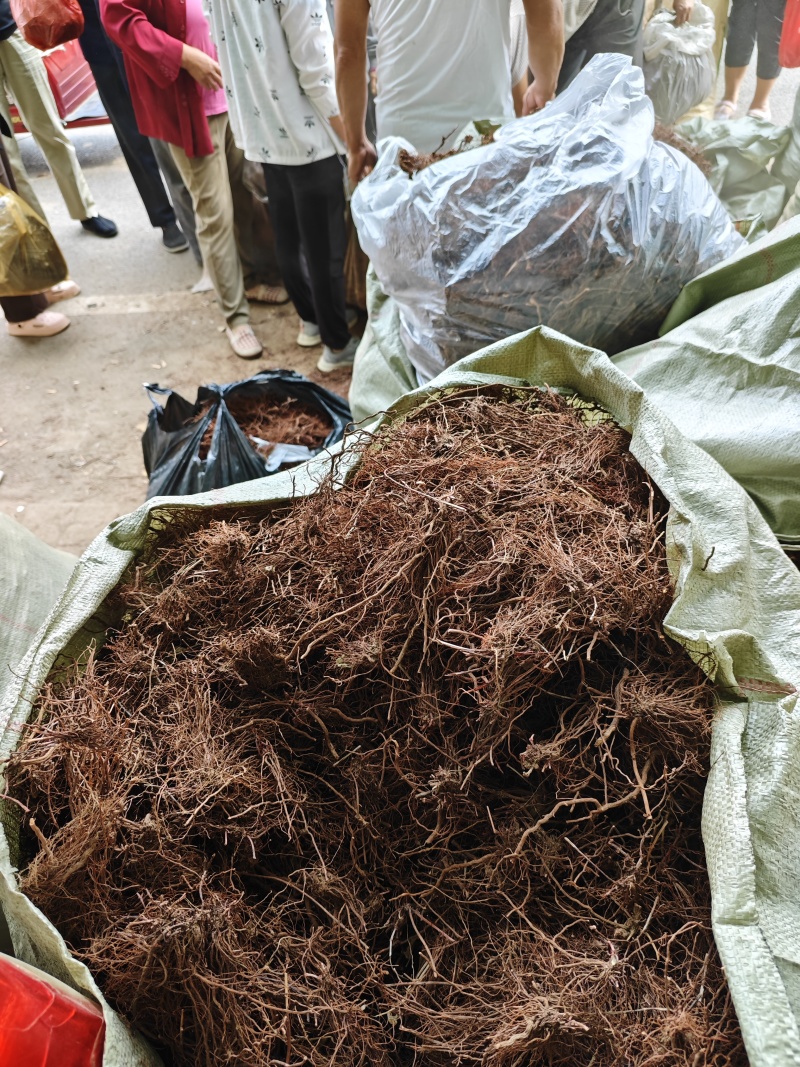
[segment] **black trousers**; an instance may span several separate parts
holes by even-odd
[[[563,91],[596,53],[618,53],[632,57],[634,64],[641,67],[643,62],[643,35],[644,0],[598,0],[596,7],[586,21],[566,43],[564,59],[559,77],[557,92]]]
[[[35,317],[49,306],[47,298],[43,294],[30,296],[14,297],[0,297],[0,306],[8,323],[24,322]],[[16,193],[16,187],[10,165],[3,142],[3,138],[0,134],[0,182]]]
[[[781,69],[778,60],[778,55],[785,8],[785,0],[733,0],[730,10],[725,58],[726,68],[748,67],[757,41],[758,50],[757,61],[757,78],[771,80],[778,77]]]
[[[344,348],[350,339],[346,317],[344,267],[347,239],[342,163],[336,155],[325,159],[297,166],[263,164],[277,257],[284,285],[301,319],[318,325],[323,343],[336,350]],[[308,281],[304,271],[303,258],[307,267]]]
[[[85,21],[85,30],[79,41],[85,58],[93,74],[101,101],[111,121],[128,167],[153,227],[163,227],[176,221],[176,216],[163,182],[160,170],[149,139],[139,132],[125,74],[122,56],[118,49],[106,36],[101,26],[94,0],[85,0],[82,5]]]

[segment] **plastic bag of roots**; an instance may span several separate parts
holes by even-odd
[[[194,404],[173,391],[154,384],[145,386],[153,405],[142,440],[145,467],[149,476],[148,497],[199,493],[254,479],[309,459],[341,439],[352,415],[344,399],[291,370],[266,370],[249,379],[223,385],[200,386]],[[163,406],[153,398],[159,395],[168,397]]]
[[[702,3],[697,1],[687,22],[678,26],[671,11],[659,11],[644,29],[644,70],[647,93],[653,103],[657,118],[663,122],[672,125],[706,98],[715,85],[717,68],[713,52],[716,34],[713,11]]]
[[[360,240],[386,292],[398,301],[405,345],[423,383],[462,357],[506,336],[543,324],[612,354],[655,337],[661,322],[685,283],[739,249],[742,240],[701,172],[677,150],[653,141],[653,108],[645,94],[642,74],[625,56],[596,56],[562,95],[537,116],[512,121],[495,134],[495,141],[433,162],[413,156],[413,147],[399,139],[384,140],[376,170],[358,186],[351,205]]]

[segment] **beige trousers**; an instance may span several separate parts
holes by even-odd
[[[197,224],[196,233],[203,259],[228,325],[232,327],[249,322],[249,307],[245,296],[243,271],[237,246],[234,224],[234,212],[230,173],[244,164],[238,159],[242,154],[234,142],[227,114],[209,117],[208,124],[214,151],[210,156],[189,157],[180,146],[170,145],[175,163],[191,196]]]
[[[17,31],[0,44],[0,111],[10,126],[10,119],[6,90],[13,97],[25,125],[35,139],[52,171],[71,217],[80,220],[98,215],[98,210],[77,159],[76,151],[63,126],[48,79],[41,52],[29,45]],[[17,142],[13,139],[4,141],[20,196],[44,218],[44,213],[26,174]]]

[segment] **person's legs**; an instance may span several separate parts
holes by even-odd
[[[118,67],[110,54],[108,64],[90,63],[100,98],[112,124],[128,167],[153,227],[163,228],[176,222],[176,215],[165,189],[158,164],[148,139],[139,132],[132,103],[126,85],[120,77]]]
[[[586,21],[566,43],[564,60],[558,82],[558,92],[563,91],[594,56],[600,53],[616,53],[631,56],[635,65],[641,66],[643,61],[642,36],[645,0],[598,0],[596,7]]]
[[[25,124],[41,149],[51,169],[72,218],[81,220],[96,217],[99,213],[78,161],[75,148],[64,130],[48,80],[41,53],[26,43],[18,31],[0,44],[0,57],[5,78]]]
[[[265,163],[263,167],[269,202],[269,210],[274,232],[276,254],[284,285],[301,320],[308,323],[317,324],[316,312],[311,291],[303,271],[301,256],[301,238],[294,197],[289,173],[299,168]]]
[[[728,31],[725,56],[725,84],[724,101],[736,106],[740,89],[755,46],[756,36],[757,0],[733,0],[729,14]]]
[[[233,204],[235,235],[246,283],[252,283],[258,277],[257,251],[254,245],[254,236],[257,230],[253,195],[244,183],[244,171],[245,159],[244,152],[236,144],[229,124],[226,138],[225,151]]]
[[[343,349],[351,339],[346,316],[344,264],[347,242],[342,166],[337,156],[288,169],[301,241],[307,267],[317,324],[324,344],[334,351]]]
[[[16,190],[41,218],[46,221],[46,215],[27,175],[16,138],[12,133],[11,137],[0,136],[9,161],[9,171],[13,174],[16,184]],[[9,130],[14,130],[7,98],[2,63],[3,54],[0,48],[0,113]]]
[[[785,0],[758,0],[756,19],[757,56],[756,89],[749,109],[759,111],[769,117],[769,98],[780,72],[778,57],[785,7]]]
[[[36,294],[17,297],[0,297],[0,307],[6,320],[8,333],[13,334],[18,332],[22,336],[27,335],[27,331],[15,330],[21,324],[35,323],[40,336],[49,336],[62,331],[69,325],[69,320],[64,316],[57,313],[48,313],[49,301],[45,294]],[[0,136],[0,182],[8,188],[22,196],[15,180],[10,161],[5,149],[5,143],[11,139]],[[2,96],[2,86],[0,82],[0,96]]]
[[[243,275],[234,234],[233,207],[225,153],[225,145],[228,123],[227,115],[212,116],[208,121],[214,152],[211,156],[189,157],[182,148],[172,145],[171,149],[174,160],[183,180],[191,195],[197,226],[196,233],[204,261],[229,327],[235,327],[249,322],[249,307],[245,296]]]
[[[198,265],[203,266],[202,256],[197,239],[195,215],[191,197],[173,157],[170,146],[164,142],[150,137],[151,147],[167,187],[178,222],[189,244]]]

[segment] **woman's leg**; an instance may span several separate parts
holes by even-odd
[[[738,97],[745,74],[752,57],[756,39],[757,0],[733,0],[729,16],[728,32],[725,57],[725,88],[724,99],[735,105],[738,101]]]
[[[778,56],[786,0],[758,0],[757,19],[757,71],[756,89],[750,108],[768,112],[770,95],[780,72]]]

